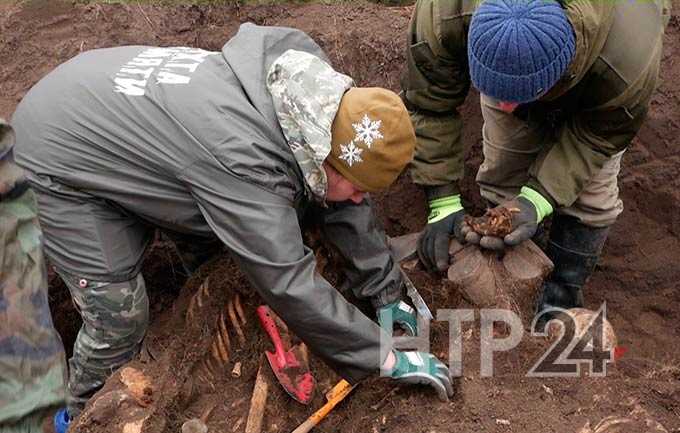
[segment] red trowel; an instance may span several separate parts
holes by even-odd
[[[313,396],[313,392],[315,387],[315,380],[310,372],[306,354],[300,344],[293,346],[286,350],[278,328],[275,316],[265,304],[257,308],[257,313],[263,327],[271,339],[274,346],[275,352],[265,352],[269,363],[276,377],[286,392],[294,399],[303,404],[309,404]]]

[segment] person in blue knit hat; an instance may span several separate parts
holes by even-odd
[[[501,250],[532,238],[543,221],[553,215],[547,251],[556,268],[544,284],[537,306],[537,313],[553,307],[570,308],[584,305],[582,288],[594,268],[611,226],[623,209],[616,185],[621,159],[646,117],[650,100],[657,83],[662,49],[662,36],[670,14],[670,2],[659,0],[648,2],[612,2],[536,0],[418,0],[411,22],[407,55],[408,69],[402,82],[404,102],[409,109],[418,140],[411,174],[415,183],[424,186],[430,212],[418,249],[421,260],[430,271],[442,271],[449,266],[448,242],[450,236],[490,249]],[[465,224],[458,183],[463,175],[462,119],[458,111],[468,93],[471,84],[480,92],[484,124],[482,133],[484,159],[476,177],[482,196],[492,205],[512,210],[512,232],[503,238],[480,235]]]
[[[576,47],[574,31],[562,7],[555,1],[535,1],[489,0],[480,5],[473,17],[468,38],[468,54],[470,73],[474,86],[482,93],[499,101],[515,104],[532,102],[552,88],[561,77],[574,58]]]

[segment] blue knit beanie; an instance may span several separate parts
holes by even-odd
[[[523,103],[534,101],[553,86],[561,77],[573,59],[576,43],[573,29],[564,11],[556,0],[484,0],[475,12],[470,26],[468,40],[468,55],[471,78],[474,85],[481,93],[501,101]]]

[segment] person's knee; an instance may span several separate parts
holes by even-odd
[[[110,306],[104,307],[102,315],[102,321],[105,327],[111,329],[110,333],[115,338],[137,344],[141,342],[146,332],[149,322],[149,302],[143,277],[139,273],[136,278],[125,282],[113,283],[109,286],[109,295],[103,296],[103,302],[111,302]],[[120,306],[117,310],[116,305]]]
[[[577,218],[582,224],[592,227],[599,228],[612,226],[616,221],[624,209],[623,202],[616,196],[606,200],[599,201],[590,199],[586,200],[581,197],[571,207],[562,209],[560,213]]]
[[[119,282],[95,281],[77,277],[67,273],[59,272],[70,291],[83,320],[83,332],[92,340],[93,345],[114,350],[120,348],[135,346],[141,342],[146,332],[149,321],[149,304],[144,280],[141,273],[129,280]]]

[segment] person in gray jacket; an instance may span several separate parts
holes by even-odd
[[[223,243],[262,297],[309,347],[352,384],[380,371],[398,380],[431,384],[445,400],[452,392],[448,369],[430,353],[394,351],[391,336],[393,324],[414,332],[415,313],[404,301],[400,267],[393,261],[367,194],[388,187],[412,158],[415,136],[405,108],[396,94],[380,88],[354,88],[352,79],[331,69],[319,45],[299,30],[245,24],[220,52],[180,47],[129,46],[84,52],[56,69],[34,86],[17,108],[12,121],[17,137],[16,157],[37,194],[46,253],[69,288],[84,321],[70,363],[68,411],[61,414],[67,421],[78,414],[107,377],[136,354],[148,326],[148,301],[139,263],[156,227],[185,242],[180,249],[189,272],[195,269]],[[315,255],[303,243],[299,221],[308,209],[321,214],[325,235],[348,261],[347,276],[356,297],[370,299],[377,311],[389,311],[394,322],[379,326],[357,309],[315,271]]]

